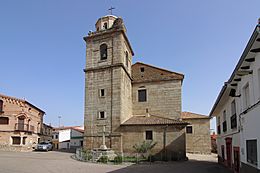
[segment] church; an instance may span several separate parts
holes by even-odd
[[[178,73],[139,62],[132,64],[134,53],[128,38],[126,28],[122,19],[113,15],[108,15],[99,18],[95,25],[96,30],[94,32],[90,31],[84,39],[86,43],[86,65],[84,70],[85,74],[85,89],[84,124],[85,128],[84,139],[84,147],[89,150],[102,147],[110,148],[119,153],[130,154],[135,153],[134,144],[140,144],[144,141],[153,141],[157,143],[152,150],[152,154],[159,157],[163,156],[168,158],[168,160],[180,160],[186,158],[186,147],[185,136],[186,126],[189,124],[181,119],[182,107],[182,83],[184,78],[183,74]],[[105,147],[101,144],[105,140]]]

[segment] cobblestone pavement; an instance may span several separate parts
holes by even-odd
[[[107,172],[114,173],[128,173],[132,172],[149,173],[154,173],[156,172],[165,173],[169,172],[174,173],[231,173],[223,167],[217,164],[215,156],[187,155],[191,160],[184,162],[159,162],[151,164],[125,165],[114,165],[94,164],[83,162],[81,162],[71,159],[71,153],[51,152],[28,152],[24,153],[14,152],[6,152],[0,151],[0,173],[103,173]]]

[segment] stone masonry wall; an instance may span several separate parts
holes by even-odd
[[[193,131],[193,133],[191,134],[186,134],[186,148],[187,152],[192,153],[206,154],[210,154],[211,152],[211,148],[210,129],[210,119],[190,119],[186,120],[183,120],[190,123],[192,127]]]
[[[87,53],[85,81],[85,116],[84,114],[85,122],[85,146],[88,148],[98,148],[100,145],[100,136],[103,128],[102,125],[106,125],[106,129],[107,135],[112,135],[111,139],[112,143],[109,142],[108,147],[121,146],[121,140],[116,137],[121,135],[117,131],[121,123],[132,116],[132,98],[131,80],[129,77],[131,70],[125,63],[125,52],[128,51],[123,35],[119,32],[109,34],[100,35],[87,41]],[[108,44],[108,55],[107,60],[100,60],[99,46],[104,43]],[[98,116],[100,111],[104,111],[106,115],[106,119],[100,119]],[[100,89],[105,89],[105,97],[100,97]],[[133,58],[129,52],[129,62]],[[129,75],[125,72],[124,68],[128,71]]]
[[[165,126],[122,126],[121,129],[123,140],[123,152],[126,154],[135,154],[136,152],[134,148],[132,147],[136,144],[141,144],[144,140],[145,142],[145,131],[148,130],[152,130],[153,132],[153,141],[157,143],[153,149],[152,150],[152,154],[155,155],[159,156],[159,157],[164,154],[163,147],[164,149],[164,138],[163,140]],[[169,157],[173,158],[174,157],[185,158],[186,156],[185,139],[185,128],[181,126],[169,126],[171,127],[167,127],[166,138],[166,149]]]
[[[132,94],[133,104],[133,114],[136,115],[145,115],[146,113],[146,109],[149,109],[148,110],[151,115],[155,115],[164,117],[169,118],[173,118],[177,119],[180,118],[181,112],[181,81],[179,80],[174,80],[172,81],[164,81],[147,83],[143,83],[133,84],[133,90]],[[143,88],[147,89],[147,101],[145,102],[138,102],[138,90]]]

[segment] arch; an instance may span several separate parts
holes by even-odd
[[[107,58],[107,44],[104,43],[100,45],[100,59],[102,60],[106,60]]]

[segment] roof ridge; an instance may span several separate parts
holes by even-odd
[[[149,116],[153,116],[159,118],[170,120],[176,121],[180,121],[181,120],[169,118],[156,115],[149,114],[151,115]]]
[[[25,99],[21,99],[16,97],[10,96],[5,95],[0,93],[0,97],[9,98],[15,100],[20,101],[25,103],[27,101]]]
[[[183,76],[185,75],[179,72],[171,71],[163,68],[148,64],[141,62],[136,62],[136,63],[132,65],[132,66],[136,64],[140,64],[148,66],[152,68],[156,68],[156,69],[171,73],[175,73],[174,74]]]

